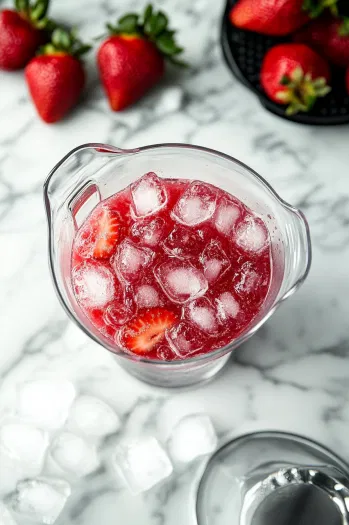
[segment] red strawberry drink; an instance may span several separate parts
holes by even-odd
[[[151,359],[178,360],[210,352],[226,345],[246,331],[261,308],[267,294],[271,277],[271,259],[268,231],[263,221],[235,197],[212,185],[194,180],[162,179],[154,173],[147,173],[128,187],[98,204],[80,227],[75,236],[72,255],[72,281],[74,293],[81,308],[96,328],[110,340],[110,344],[128,353]]]

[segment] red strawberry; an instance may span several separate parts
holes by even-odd
[[[258,0],[238,0],[236,4],[231,9],[229,17],[232,24],[239,28],[273,36],[286,35],[291,33],[299,28],[312,18],[316,17],[329,6],[328,0]],[[333,12],[337,12],[336,7],[337,0],[332,0],[330,8]]]
[[[80,59],[81,55],[89,50],[91,46],[83,45],[74,35],[58,28],[52,33],[52,43],[43,47],[43,54],[32,59],[25,69],[25,76],[32,99],[41,118],[49,124],[59,120],[77,103],[85,83],[85,73]]]
[[[98,218],[96,237],[96,241],[93,253],[93,257],[100,259],[109,257],[113,252],[120,237],[120,233],[121,223],[119,215],[117,213],[105,208],[103,208],[99,217]]]
[[[343,67],[349,66],[349,24],[348,19],[344,20],[333,17],[324,16],[319,19],[312,22],[294,36],[294,41],[305,43],[309,45],[328,58],[332,62],[337,65]]]
[[[307,46],[303,44],[286,43],[275,46],[268,51],[264,57],[260,76],[261,84],[268,97],[275,102],[282,104],[289,104],[285,114],[291,115],[300,111],[305,112],[310,110],[313,106],[318,97],[324,97],[331,89],[326,85],[330,78],[330,71],[327,62],[319,55]]]
[[[102,43],[98,51],[97,60],[101,79],[112,110],[119,111],[134,103],[139,99],[160,80],[164,72],[164,59],[167,58],[174,63],[181,64],[176,57],[182,52],[182,48],[177,46],[174,37],[174,32],[168,28],[168,18],[160,11],[154,13],[151,5],[146,8],[144,15],[140,17],[136,14],[129,14],[119,19],[117,27],[107,26],[111,36]]]
[[[171,311],[161,308],[153,308],[143,312],[124,326],[121,332],[120,342],[124,348],[136,354],[141,355],[146,354],[151,351],[154,347],[164,339],[165,331],[171,328],[177,321],[177,316]]]
[[[16,10],[4,10],[0,12],[0,69],[10,70],[14,70],[23,68],[35,54],[37,49],[45,40],[45,32],[42,30],[48,27],[49,22],[45,16],[48,8],[49,0],[38,0],[31,6],[29,0],[15,0]]]

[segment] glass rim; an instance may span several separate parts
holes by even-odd
[[[222,357],[233,350],[251,337],[271,316],[284,300],[295,293],[305,280],[311,267],[312,253],[309,225],[302,211],[283,200],[269,183],[264,178],[251,168],[234,157],[210,148],[184,143],[162,143],[149,145],[131,149],[124,149],[101,143],[86,143],[72,149],[52,168],[43,184],[43,195],[47,221],[48,235],[49,268],[55,291],[62,306],[70,319],[74,321],[83,332],[98,344],[115,355],[133,362],[138,362],[146,364],[167,367],[175,366],[182,367],[187,364],[202,363],[217,357]],[[94,149],[98,155],[108,154],[131,155],[153,150],[168,149],[182,149],[205,153],[232,162],[251,174],[267,189],[272,196],[283,208],[297,216],[304,225],[307,243],[307,264],[303,273],[283,296],[279,298],[260,320],[245,332],[225,346],[200,355],[172,361],[166,361],[131,355],[119,348],[115,349],[110,345],[105,344],[80,321],[67,304],[59,288],[54,268],[53,253],[51,249],[52,245],[52,233],[51,206],[48,192],[51,179],[60,167],[74,154],[85,149]]]

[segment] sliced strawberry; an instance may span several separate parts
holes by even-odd
[[[170,311],[162,308],[152,308],[142,313],[125,325],[122,331],[120,341],[125,348],[136,354],[141,355],[146,354],[152,350],[155,346],[163,340],[166,330],[171,328],[177,321],[177,315]]]
[[[96,235],[96,241],[93,253],[94,257],[99,259],[104,258],[108,258],[113,252],[120,237],[121,222],[118,214],[109,209],[103,208],[99,217],[98,220]]]

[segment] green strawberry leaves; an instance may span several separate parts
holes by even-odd
[[[46,16],[48,10],[49,4],[49,0],[36,0],[32,2],[29,0],[15,0],[15,6],[16,10],[20,13],[27,19],[36,27],[40,29],[52,30],[53,26],[53,22],[49,20]]]
[[[302,8],[309,14],[310,18],[316,18],[322,14],[328,8],[333,16],[338,16],[338,0],[304,0]]]
[[[286,115],[290,116],[300,112],[308,112],[313,106],[318,98],[326,96],[331,90],[324,77],[319,77],[313,80],[309,73],[304,74],[302,67],[298,67],[293,70],[292,75],[284,75],[280,80],[280,85],[286,87],[286,89],[278,92],[276,95],[280,102],[288,105],[286,111]]]
[[[74,30],[69,31],[65,29],[60,27],[56,27],[53,32],[51,38],[51,42],[47,44],[40,49],[40,53],[48,55],[53,54],[61,53],[65,53],[75,57],[79,59],[86,53],[91,49],[91,46],[83,43],[78,37],[77,39],[76,31]]]
[[[161,54],[177,66],[186,67],[185,63],[176,57],[183,52],[183,48],[177,45],[175,37],[175,31],[168,27],[169,21],[165,13],[161,11],[154,11],[153,7],[150,3],[145,9],[142,16],[134,13],[130,13],[120,18],[115,26],[106,24],[110,34],[114,35],[119,34],[133,34],[145,38],[154,43]]]

